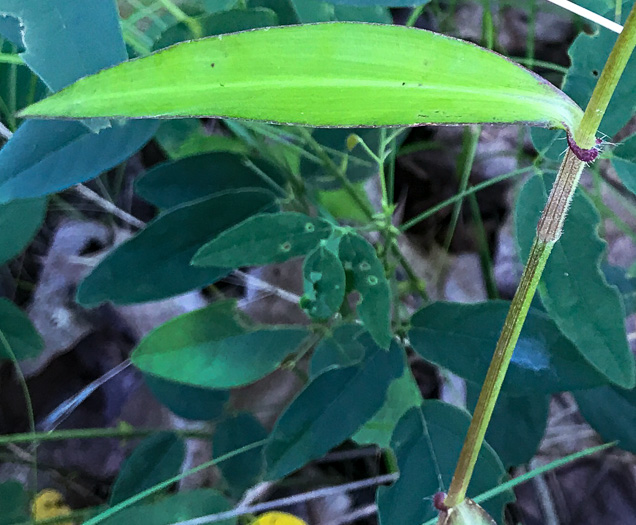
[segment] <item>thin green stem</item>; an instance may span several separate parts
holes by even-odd
[[[471,193],[468,199],[472,217],[475,228],[475,234],[478,252],[483,276],[486,287],[487,294],[489,299],[499,299],[499,294],[494,276],[494,267],[490,252],[487,235],[475,193]]]
[[[266,444],[267,440],[261,440],[239,448],[231,452],[204,463],[198,466],[166,480],[129,498],[86,521],[83,525],[96,525],[101,522],[153,494],[169,487],[173,484],[191,475],[206,469],[244,453],[258,448]]]
[[[88,439],[111,438],[128,439],[143,438],[163,430],[163,429],[92,428],[79,429],[59,430],[51,432],[36,432],[9,434],[0,436],[0,446],[11,444],[66,440],[69,439]],[[185,438],[193,438],[208,439],[212,436],[210,432],[196,431],[174,431],[175,434]]]
[[[0,63],[14,64],[19,65],[26,65],[20,56],[16,54],[12,54],[0,53]]]
[[[482,388],[456,468],[445,503],[449,508],[463,502],[488,425],[517,341],[522,327],[518,319],[525,319],[546,262],[554,244],[535,240],[518,289],[513,299]]]
[[[188,27],[194,38],[200,38],[203,34],[202,26],[197,20],[188,15],[170,0],[159,0],[159,3],[173,16],[180,22],[185,23]]]
[[[493,185],[521,174],[526,173],[535,169],[533,166],[523,168],[504,174],[498,176],[468,188],[463,192],[459,192],[453,196],[432,207],[400,226],[400,231],[404,232],[438,212],[442,209],[468,196],[476,193]]]
[[[480,125],[473,128],[466,128],[464,138],[464,144],[461,158],[463,159],[459,183],[459,193],[463,193],[467,190],[472,169],[475,157],[481,130]],[[444,243],[444,251],[446,254],[449,250],[461,212],[463,199],[459,199],[454,206],[451,218],[451,222]]]
[[[501,386],[538,283],[552,248],[560,237],[568,208],[577,186],[584,164],[569,148],[566,154],[537,227],[537,233],[519,285],[513,299],[470,424],[445,503],[449,508],[463,502]],[[594,145],[596,132],[615,89],[636,44],[636,4],[631,11],[606,64],[579,126],[574,134],[578,145],[583,148],[590,148]]]

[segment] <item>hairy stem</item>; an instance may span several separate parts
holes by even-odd
[[[536,235],[518,288],[513,299],[483,385],[444,505],[452,507],[463,501],[472,475],[497,398],[530,305],[551,250],[560,237],[568,208],[574,194],[584,164],[570,148],[566,154],[538,225]],[[577,145],[585,150],[595,146],[595,135],[615,89],[636,44],[636,4],[629,15],[625,25],[608,59],[579,126],[574,135]]]

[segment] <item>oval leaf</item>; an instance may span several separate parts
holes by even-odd
[[[391,440],[391,447],[397,459],[401,477],[390,487],[380,487],[377,492],[377,500],[381,525],[419,525],[438,514],[432,503],[432,495],[449,486],[470,421],[468,413],[454,406],[438,401],[425,401],[421,406],[410,409],[398,423]],[[474,473],[468,489],[470,495],[480,494],[498,485],[506,471],[489,444],[485,443],[479,454]],[[486,507],[491,514],[501,518],[504,504],[514,499],[512,492],[508,491],[489,501]]]
[[[267,431],[255,417],[247,413],[242,413],[220,422],[216,425],[212,444],[214,457],[220,457],[252,443],[265,439],[267,435]],[[254,486],[261,478],[264,472],[264,465],[263,448],[259,447],[228,459],[218,464],[219,468],[233,495],[238,498],[247,489]]]
[[[573,199],[561,239],[555,244],[542,276],[538,289],[544,306],[562,333],[574,343],[588,362],[615,384],[624,388],[633,388],[636,383],[636,369],[633,356],[627,341],[625,322],[625,310],[617,289],[608,284],[600,268],[606,246],[597,233],[600,217],[595,207],[585,195],[578,190]],[[554,175],[538,175],[528,180],[520,192],[516,209],[517,237],[523,259],[527,258],[538,221],[554,180]]]
[[[626,390],[609,386],[605,386],[589,390],[573,392],[581,414],[586,420],[602,437],[606,442],[617,441],[619,447],[636,455],[636,435],[634,431],[636,427],[636,389]]]
[[[160,326],[145,337],[131,355],[132,363],[143,371],[172,381],[205,388],[224,389],[249,384],[275,370],[286,356],[298,348],[310,332],[301,328],[273,328],[246,332],[235,318],[233,312],[227,308],[227,303],[223,303],[180,316]]]
[[[36,199],[19,200],[0,205],[0,266],[17,255],[25,248],[39,229],[44,217],[47,207],[47,200],[43,198]]]
[[[26,109],[22,116],[57,116],[74,118],[106,116],[144,117],[217,116],[316,126],[407,126],[428,123],[450,124],[524,122],[542,126],[572,129],[580,120],[582,112],[574,102],[545,80],[499,55],[469,43],[423,30],[396,26],[340,22],[336,23],[278,27],[231,34],[183,43],[141,59],[128,62],[79,81],[65,90]]]
[[[199,249],[191,263],[196,266],[209,266],[235,268],[239,267],[283,262],[297,256],[304,255],[313,249],[322,239],[326,239],[334,229],[331,224],[319,218],[312,218],[301,213],[289,212],[278,213],[258,215],[250,218],[225,231]]]
[[[304,294],[301,300],[301,305],[308,315],[315,319],[323,320],[328,319],[338,311],[342,304],[345,294],[345,271],[338,257],[326,247],[321,245],[316,248],[306,259],[303,266]]]
[[[229,153],[220,152],[197,155],[173,161],[168,161],[152,168],[144,175],[136,180],[135,189],[139,196],[160,208],[171,208],[210,195],[233,189],[257,188],[268,189],[272,188],[265,179],[247,164],[246,157]],[[257,168],[274,177],[277,184],[285,184],[283,179],[273,166],[260,162],[254,162]]]
[[[361,298],[357,308],[358,316],[377,344],[384,348],[388,348],[392,338],[391,325],[391,294],[389,284],[384,273],[384,269],[372,245],[362,237],[354,233],[349,233],[342,237],[339,247],[339,257],[347,274],[347,279],[353,288],[359,292]]]
[[[44,342],[30,320],[24,312],[9,300],[5,298],[0,298],[0,332],[4,335],[4,340],[0,345],[0,362],[5,359],[12,360],[14,356],[18,361],[35,358],[39,355],[44,348]]]
[[[171,432],[159,432],[144,440],[138,445],[122,466],[119,474],[113,486],[110,499],[110,505],[115,505],[143,491],[176,475],[179,471],[185,456],[185,446],[183,440]]]
[[[395,343],[388,352],[376,346],[368,336],[365,345],[367,349],[364,361],[360,364],[345,368],[329,369],[311,381],[278,419],[265,450],[268,479],[278,479],[300,468],[312,459],[318,458],[351,436],[380,409],[384,402],[387,390],[392,380],[400,375],[404,369],[402,349]]]
[[[414,349],[425,359],[445,368],[477,385],[482,385],[510,304],[506,301],[489,301],[484,303],[466,304],[436,302],[418,311],[412,318],[409,338]],[[553,321],[544,313],[531,308],[521,333],[502,387],[504,393],[517,396],[547,394],[578,388],[582,385],[595,386],[605,383],[603,376],[590,366],[577,349],[558,329]]]
[[[80,285],[77,295],[78,302],[86,306],[93,306],[105,301],[121,304],[137,303],[161,299],[186,292],[209,284],[225,276],[231,271],[227,268],[195,268],[190,265],[191,258],[207,240],[248,217],[274,207],[274,195],[264,190],[235,190],[189,203],[160,215],[135,236],[120,245],[105,257]]]

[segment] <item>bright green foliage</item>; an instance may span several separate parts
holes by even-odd
[[[618,176],[627,189],[629,189],[632,193],[636,193],[636,135],[632,135],[628,140],[621,144],[613,151],[612,164]]]
[[[365,340],[366,353],[364,361],[358,365],[327,370],[313,379],[282,414],[275,425],[265,450],[268,479],[278,479],[298,469],[311,460],[319,457],[351,436],[382,407],[391,381],[402,374],[404,368],[402,350],[394,343],[388,352],[376,346],[368,336]]]
[[[420,406],[422,402],[422,396],[409,368],[405,366],[403,375],[392,381],[387,392],[386,400],[382,407],[370,420],[365,423],[353,437],[354,441],[361,445],[375,444],[382,448],[389,448],[392,434],[399,420],[411,408]]]
[[[476,385],[482,384],[509,307],[509,302],[497,300],[483,303],[467,304],[436,302],[416,312],[413,317],[409,337],[414,350],[424,358],[457,374]],[[577,349],[558,329],[554,322],[544,312],[531,308],[513,355],[502,389],[502,393],[519,396],[552,393],[587,386],[596,386],[606,382],[604,378],[590,366]]]
[[[486,435],[486,440],[496,452],[506,468],[528,463],[535,454],[543,437],[547,423],[550,397],[538,395],[520,397],[500,394],[495,407]],[[467,383],[467,404],[472,413],[476,404],[479,393],[479,389],[473,384]]]
[[[347,290],[354,289],[360,294],[360,300],[357,306],[357,313],[367,329],[377,344],[384,348],[388,348],[392,338],[390,322],[391,318],[391,295],[389,285],[384,273],[384,269],[372,245],[358,234],[350,232],[342,237],[339,247],[339,257],[344,267],[347,277]]]
[[[193,18],[200,24],[201,35],[193,35],[187,24],[183,22],[175,25],[164,31],[154,45],[153,50],[164,48],[179,42],[199,37],[210,36],[263,27],[279,25],[277,16],[271,9],[261,8],[253,9],[234,9]]]
[[[171,381],[149,374],[144,374],[144,381],[155,397],[175,414],[185,419],[206,421],[217,419],[224,411],[229,398],[229,392],[224,390],[214,390],[187,385]]]
[[[216,425],[212,444],[214,457],[219,457],[251,443],[265,439],[268,435],[265,429],[256,418],[246,413],[242,413],[222,421]],[[264,462],[263,451],[261,447],[229,459],[219,464],[219,468],[233,495],[238,498],[244,491],[257,484],[264,472]]]
[[[280,328],[262,329],[248,332],[236,317],[233,301],[222,301],[200,310],[182,315],[160,326],[145,337],[135,349],[131,358],[134,364],[144,372],[187,385],[216,389],[224,389],[249,384],[275,370],[285,357],[297,349],[308,335],[307,329],[299,328]]]
[[[103,71],[27,109],[23,116],[111,117],[120,116],[134,117],[219,116],[316,126],[406,126],[424,123],[525,122],[543,126],[573,129],[583,115],[580,108],[553,86],[526,70],[487,50],[438,34],[400,26],[336,23],[263,29],[183,43],[162,52]]]
[[[381,525],[419,525],[437,514],[432,503],[432,495],[449,487],[455,466],[470,420],[469,415],[463,410],[439,401],[426,401],[419,407],[410,409],[398,423],[391,440],[391,447],[397,459],[401,477],[391,486],[379,488],[377,498]],[[474,496],[498,485],[505,472],[502,464],[490,446],[486,444],[481,449],[468,494]],[[509,491],[487,502],[485,509],[502,524],[502,510],[505,503],[514,499],[513,493]]]
[[[608,285],[599,267],[607,245],[598,236],[599,215],[592,203],[578,191],[573,200],[563,235],[552,251],[538,288],[544,306],[559,328],[577,347],[586,359],[612,382],[623,387],[632,388],[636,383],[636,369],[631,351],[627,343],[624,318],[625,310],[616,288]],[[550,175],[532,177],[521,190],[516,211],[517,236],[523,260],[527,258],[536,226],[554,178]]]
[[[243,266],[258,265],[283,262],[297,256],[304,255],[314,249],[320,241],[329,237],[333,230],[333,226],[325,220],[293,212],[282,212],[272,214],[256,215],[225,231],[206,244],[197,252],[192,261],[195,266],[209,266],[235,268]]]
[[[337,255],[321,243],[308,255],[303,266],[304,288],[304,295],[301,302],[303,308],[310,317],[320,320],[328,319],[340,309],[345,295],[345,271]]]
[[[199,268],[191,266],[190,262],[195,253],[206,241],[251,216],[274,208],[274,195],[264,190],[233,190],[180,206],[162,214],[147,225],[143,230],[108,254],[80,285],[77,296],[78,301],[84,305],[96,305],[105,301],[121,304],[137,303],[165,298],[207,285],[227,275],[231,269],[225,268]]]
[[[23,311],[6,298],[0,298],[0,331],[3,337],[0,343],[0,361],[7,359],[11,359],[13,354],[18,361],[25,359],[34,358],[40,354],[44,347],[44,343],[41,337],[29,319]]]
[[[586,420],[601,436],[606,442],[617,441],[620,448],[636,454],[636,436],[634,432],[636,425],[636,389],[627,390],[616,387],[607,386],[583,391],[578,391],[574,393],[580,412]]]
[[[19,254],[28,244],[39,229],[42,223],[47,207],[47,200],[43,198],[15,201],[5,204],[0,204],[0,264],[3,264]]]
[[[147,438],[141,442],[123,464],[111,491],[110,504],[115,505],[149,488],[174,476],[179,472],[185,456],[185,446],[183,440],[171,432],[159,432]]]
[[[272,190],[272,186],[284,184],[284,179],[275,167],[262,161],[253,161],[255,166],[272,179],[272,183],[248,166],[246,157],[229,153],[220,152],[202,154],[166,162],[154,167],[136,181],[136,192],[141,197],[160,208],[168,209],[195,200],[230,190],[257,188]]]
[[[0,525],[11,525],[17,522],[26,521],[31,519],[27,510],[28,504],[27,495],[21,483],[14,481],[6,481],[0,484],[0,502],[2,505],[2,512],[0,512]]]
[[[230,502],[218,491],[210,489],[198,489],[193,491],[182,492],[163,498],[153,503],[134,505],[123,510],[100,522],[100,525],[142,524],[163,525],[170,525],[182,521],[229,510],[231,506]],[[220,525],[236,525],[236,518],[216,522]]]
[[[362,326],[355,324],[346,324],[337,327],[329,337],[323,338],[314,351],[310,365],[310,376],[314,378],[329,368],[345,367],[357,364],[364,358],[365,352],[365,338],[368,338],[368,333]]]

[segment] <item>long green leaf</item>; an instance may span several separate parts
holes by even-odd
[[[327,23],[321,24],[267,28],[182,43],[144,58],[130,61],[81,80],[57,94],[26,109],[21,116],[71,117],[133,117],[219,116],[315,126],[404,126],[428,123],[500,123],[523,122],[541,126],[572,129],[581,118],[582,112],[574,102],[542,78],[494,53],[465,42],[427,31],[397,26],[354,23]]]

